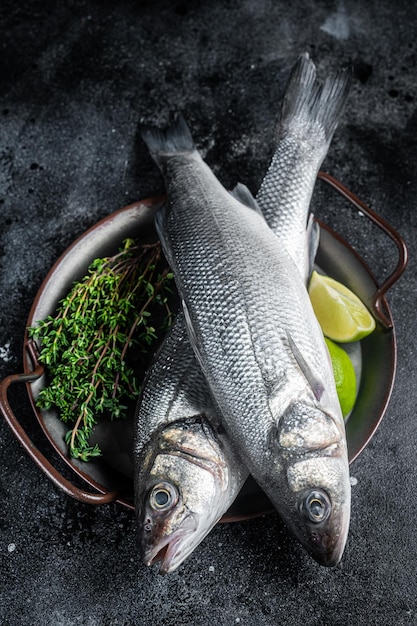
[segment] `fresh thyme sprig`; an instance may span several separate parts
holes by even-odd
[[[171,292],[172,275],[163,260],[159,244],[139,245],[129,238],[114,257],[99,258],[93,261],[84,279],[75,283],[69,294],[62,300],[55,316],[50,316],[29,329],[29,336],[41,342],[39,361],[45,365],[48,375],[48,384],[39,392],[36,405],[47,410],[57,406],[61,420],[74,426],[65,435],[71,456],[86,461],[101,454],[98,444],[91,446],[89,440],[99,416],[103,413],[114,419],[125,416],[126,401],[135,399],[140,391],[137,369],[144,370],[146,359],[153,350],[153,346],[171,324],[173,316],[168,299]]]

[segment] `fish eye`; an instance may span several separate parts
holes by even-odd
[[[156,511],[164,511],[168,510],[173,507],[177,503],[178,499],[178,492],[176,488],[171,484],[166,482],[162,482],[154,486],[151,491],[149,497],[149,502],[151,507]]]
[[[324,491],[314,490],[306,494],[301,502],[301,511],[308,521],[318,524],[324,521],[329,517],[331,510],[331,503],[329,497]]]

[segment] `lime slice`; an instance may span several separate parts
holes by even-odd
[[[313,271],[309,287],[309,294],[315,314],[325,336],[337,342],[350,342],[359,340],[370,334],[375,329],[375,320],[360,299],[350,290],[339,282],[329,277]]]
[[[355,371],[352,362],[344,349],[325,337],[325,341],[328,348],[332,363],[334,377],[338,396],[343,416],[346,417],[352,410],[355,403],[357,386]]]

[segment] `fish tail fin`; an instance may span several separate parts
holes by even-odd
[[[166,157],[178,153],[182,153],[193,152],[196,148],[189,128],[184,118],[181,114],[176,114],[170,125],[164,130],[156,127],[144,126],[140,130],[142,138],[146,144],[153,159],[161,167]]]
[[[301,127],[306,134],[310,133],[312,128],[321,130],[324,135],[324,141],[327,147],[330,143],[339,121],[346,102],[350,86],[352,73],[350,67],[345,67],[333,75],[327,77],[322,85],[317,82],[315,65],[306,53],[300,56],[291,74],[284,97],[281,111],[280,134],[295,132],[299,133]]]
[[[351,83],[352,73],[350,66],[346,66],[334,75],[327,77],[319,92],[316,108],[317,112],[317,120],[321,122],[325,131],[328,142],[330,142],[335,131],[346,103]]]

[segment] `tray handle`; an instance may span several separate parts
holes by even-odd
[[[322,180],[334,188],[360,211],[363,213],[394,242],[397,247],[399,258],[396,266],[393,271],[377,289],[373,297],[373,306],[374,314],[387,330],[392,329],[393,324],[386,311],[384,301],[385,295],[390,288],[400,277],[406,268],[408,256],[407,248],[405,242],[401,236],[383,217],[379,215],[336,179],[326,172],[320,171],[317,177]]]
[[[43,367],[37,360],[33,344],[29,343],[27,347],[34,368],[30,373],[9,375],[0,382],[0,410],[8,425],[19,442],[23,447],[25,451],[35,463],[54,484],[68,495],[77,500],[88,504],[101,505],[116,501],[121,495],[114,491],[104,493],[94,493],[85,491],[78,488],[60,474],[46,458],[36,447],[30,439],[16,417],[10,405],[8,398],[8,390],[11,385],[18,383],[29,383],[34,381],[41,377],[43,373]]]

